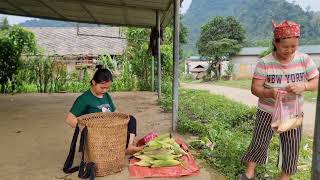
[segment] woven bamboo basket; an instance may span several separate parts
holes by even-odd
[[[78,117],[78,121],[80,125],[87,126],[88,132],[86,141],[85,145],[84,160],[86,162],[94,162],[97,168],[96,171],[96,176],[104,176],[112,174],[118,172],[122,171],[124,165],[126,144],[127,138],[127,127],[129,116],[123,113],[92,113]]]

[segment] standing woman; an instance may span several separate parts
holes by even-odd
[[[76,127],[78,122],[77,117],[87,114],[91,113],[102,112],[115,112],[116,108],[112,101],[111,96],[107,93],[113,81],[112,74],[108,69],[102,69],[101,66],[97,66],[98,70],[95,73],[91,82],[91,88],[78,97],[74,103],[68,114],[67,113],[66,121],[72,128]],[[134,139],[136,135],[136,120],[131,114],[128,124],[127,142],[126,147],[127,147],[126,152],[127,154],[131,154],[136,152],[142,150],[143,147],[138,147],[134,145]]]
[[[291,97],[298,98],[293,100],[298,101],[301,112],[303,112],[303,97],[302,93],[305,91],[313,91],[317,89],[318,83],[318,77],[319,73],[316,66],[311,58],[307,55],[297,51],[299,45],[300,31],[300,25],[294,22],[287,20],[277,25],[273,21],[274,35],[273,44],[274,48],[273,52],[261,59],[257,64],[252,81],[251,92],[259,98],[257,116],[252,141],[247,151],[242,159],[247,165],[245,173],[238,175],[237,180],[247,180],[254,179],[256,164],[266,164],[268,157],[268,147],[273,134],[274,133],[271,127],[272,114],[275,109],[275,100],[279,90],[285,91],[287,98]],[[280,134],[280,138],[282,162],[278,162],[282,164],[282,171],[280,177],[281,180],[289,180],[291,175],[296,174],[299,152],[299,148],[301,139],[302,127],[289,130]]]

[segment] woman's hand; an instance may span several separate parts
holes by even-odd
[[[272,97],[272,98],[276,99],[279,92],[280,93],[283,95],[287,94],[287,91],[276,88],[271,88],[273,89],[268,89],[271,91]]]
[[[276,99],[277,97],[278,91],[280,91],[276,88],[271,88],[273,89],[270,89],[272,96],[273,99]]]
[[[300,94],[306,90],[306,87],[304,83],[297,83],[293,84],[289,84],[286,88],[287,91],[290,92],[297,94]]]
[[[126,153],[127,155],[131,155],[138,152],[143,150],[144,146],[139,146],[131,145],[129,144],[126,150]]]

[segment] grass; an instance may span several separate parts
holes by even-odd
[[[305,92],[304,95],[304,99],[307,101],[312,102],[316,102],[317,98],[317,92]]]
[[[225,81],[223,80],[212,82],[216,85],[225,86],[238,88],[245,89],[250,89],[251,87],[251,79],[249,80],[250,79],[246,79],[242,80],[235,80]]]
[[[236,80],[224,81],[222,80],[213,82],[213,84],[221,86],[233,87],[238,88],[250,90],[251,86],[251,79],[245,79],[241,80]],[[317,98],[317,92],[309,92],[309,91],[304,93],[304,99],[309,102],[316,102]]]
[[[243,172],[245,168],[240,159],[247,149],[252,137],[253,128],[256,109],[234,101],[222,96],[210,94],[208,91],[188,90],[180,90],[179,105],[178,129],[180,133],[190,133],[204,139],[207,138],[217,145],[212,149],[194,144],[200,153],[199,158],[203,159],[213,168],[222,174],[228,179],[233,179],[238,173]],[[269,179],[267,180],[277,179],[280,170],[276,167],[279,148],[279,135],[275,135],[269,147],[269,164],[257,167],[257,179]],[[312,140],[303,136],[301,144],[299,161],[297,174],[292,177],[292,179],[311,179]],[[166,103],[161,105],[167,109],[173,104]],[[173,102],[168,100],[168,102]]]

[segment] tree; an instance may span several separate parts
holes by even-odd
[[[36,49],[35,37],[33,33],[27,30],[26,30],[19,26],[15,25],[16,26],[9,27],[9,29],[5,29],[1,30],[0,43],[0,77],[1,93],[4,93],[8,82],[11,82],[12,88],[12,92],[14,89],[15,81],[13,77],[17,72],[19,65],[19,61],[22,53],[35,53]]]
[[[1,93],[4,93],[5,91],[7,82],[10,80],[17,69],[18,64],[16,60],[18,59],[18,55],[15,50],[15,48],[12,42],[6,37],[2,38],[0,38],[0,77]]]
[[[8,37],[14,45],[15,47],[15,49],[19,56],[24,53],[27,54],[32,54],[36,53],[37,49],[36,46],[36,42],[34,33],[21,27],[22,26],[15,25],[10,28],[8,33]]]
[[[235,54],[240,51],[241,47],[244,42],[245,38],[245,31],[241,24],[234,17],[230,16],[226,17],[217,16],[215,17],[201,28],[201,34],[199,39],[197,42],[197,46],[199,54],[209,60],[210,60],[210,64],[208,70],[208,75],[212,71],[214,72],[216,77],[220,79],[220,74],[219,65],[220,61],[225,60],[229,60],[231,56]]]
[[[183,15],[181,15],[180,18],[180,33],[179,35],[180,39],[180,43],[182,46],[186,44],[188,41],[188,29],[183,22]]]
[[[179,53],[180,57],[179,64],[180,73],[183,72],[184,72],[185,60],[188,56],[190,53],[189,54],[184,51],[184,47],[188,42],[188,28],[184,25],[183,20],[183,15],[181,15],[180,18],[180,30],[179,34],[180,42]]]
[[[3,30],[8,30],[10,27],[9,23],[7,19],[7,17],[5,17],[1,19],[0,22],[0,29]]]
[[[150,68],[151,70],[151,55],[148,50],[149,50],[148,43],[150,31],[150,29],[134,28],[128,28],[126,35],[128,39],[128,43],[125,60],[126,59],[128,59],[130,63],[133,70],[134,76],[135,74],[138,80],[138,88],[141,90],[149,90],[151,86],[151,80],[150,82],[151,73]]]

